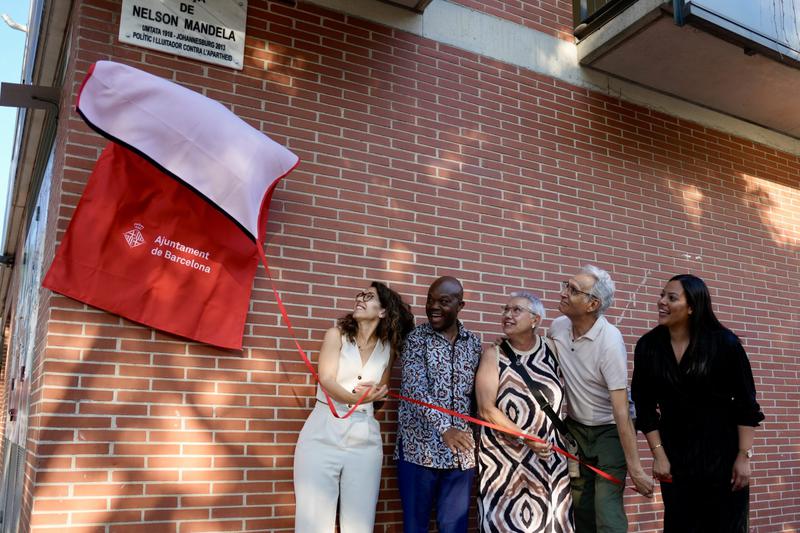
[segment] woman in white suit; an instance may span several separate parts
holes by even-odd
[[[386,396],[393,360],[400,353],[406,336],[414,326],[414,319],[409,307],[398,294],[380,282],[373,282],[370,287],[356,295],[353,311],[338,320],[337,325],[326,332],[320,352],[318,370],[320,383],[334,403],[337,414],[344,415],[366,391],[366,397],[352,415],[345,419],[334,417],[321,388],[317,388],[317,403],[301,431],[295,452],[294,477],[296,503],[295,528],[296,533],[329,533],[335,530],[337,503],[339,508],[340,533],[372,533],[379,489],[383,449],[378,422],[374,418],[373,402],[383,400]]]

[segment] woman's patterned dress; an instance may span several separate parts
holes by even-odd
[[[480,529],[484,532],[573,532],[572,503],[566,457],[553,452],[548,459],[541,459],[527,446],[517,443],[489,428],[482,427],[478,450],[479,500]],[[562,439],[546,414],[542,411],[516,367],[498,347],[499,388],[496,406],[524,431],[564,448]],[[563,389],[560,370],[556,358],[540,337],[537,344],[531,351],[517,354],[532,380],[539,385],[556,413],[560,413],[563,400]]]

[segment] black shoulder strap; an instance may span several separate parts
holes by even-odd
[[[554,411],[551,405],[542,392],[540,387],[534,382],[521,362],[519,357],[513,350],[507,341],[503,340],[500,347],[520,374],[533,394],[540,407],[558,430],[562,436],[572,438],[571,434],[563,421]]]

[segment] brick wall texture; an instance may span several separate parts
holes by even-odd
[[[500,333],[498,310],[508,292],[524,288],[540,294],[550,312],[545,327],[556,314],[557,284],[588,262],[608,269],[618,284],[618,297],[608,317],[621,328],[629,347],[656,322],[655,299],[668,277],[690,271],[708,280],[721,319],[741,336],[750,356],[766,421],[756,434],[751,524],[758,532],[788,532],[800,529],[800,403],[796,295],[800,282],[800,198],[797,157],[456,48],[310,5],[249,0],[245,70],[237,72],[118,43],[119,1],[75,1],[67,82],[57,146],[47,264],[65,229],[104,141],[83,124],[72,108],[79,84],[92,62],[112,58],[180,83],[213,98],[299,155],[303,161],[273,196],[267,251],[273,275],[304,348],[315,354],[325,329],[352,306],[353,295],[373,279],[386,281],[406,297],[421,321],[427,285],[440,274],[458,275],[467,290],[463,321],[490,342]],[[104,532],[291,531],[293,523],[292,459],[296,437],[313,403],[314,386],[282,324],[263,267],[255,281],[242,352],[223,351],[156,332],[58,295],[45,299],[46,320],[34,378],[28,507],[31,531]],[[460,2],[556,34],[569,31],[569,7],[564,1]],[[401,516],[392,460],[396,406],[391,404],[382,416],[386,456],[376,531],[400,531]],[[632,531],[659,531],[661,500],[648,501],[630,492],[625,499]]]
[[[454,3],[516,23],[559,38],[574,43],[572,0],[453,0]]]

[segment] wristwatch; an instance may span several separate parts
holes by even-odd
[[[748,449],[741,449],[739,450],[739,454],[744,454],[746,458],[750,459],[754,455],[752,447]]]

